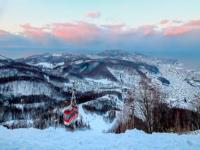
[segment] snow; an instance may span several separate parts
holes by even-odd
[[[72,148],[81,149],[129,149],[134,149],[135,150],[139,149],[146,150],[156,149],[163,150],[172,149],[185,150],[189,149],[200,150],[200,131],[197,132],[197,135],[191,134],[183,135],[160,133],[147,134],[141,131],[133,130],[128,131],[124,134],[116,135],[118,134],[104,133],[114,126],[115,120],[111,123],[105,120],[105,114],[101,115],[94,113],[85,111],[82,109],[82,105],[79,105],[80,116],[82,117],[84,122],[90,126],[90,130],[71,132],[67,131],[63,128],[49,128],[44,130],[32,129],[34,128],[24,129],[8,130],[0,126],[0,150],[9,149],[74,149]],[[155,59],[146,58],[142,56],[133,58],[123,57],[124,60],[143,62],[149,64],[156,65],[159,69],[160,73],[156,74],[149,73],[143,66],[139,69],[148,75],[148,77],[152,79],[152,83],[158,85],[162,91],[166,93],[168,97],[167,101],[174,107],[179,107],[187,109],[194,109],[191,102],[200,89],[200,83],[194,80],[200,80],[199,76],[200,72],[194,72],[189,70],[185,70],[183,65],[162,61]],[[138,72],[133,70],[108,67],[108,70],[120,81],[122,77],[122,86],[120,82],[114,82],[107,79],[95,79],[89,78],[79,79],[71,77],[69,83],[64,83],[64,89],[71,87],[74,81],[77,85],[77,91],[83,91],[81,92],[92,91],[100,92],[103,91],[117,91],[121,92],[121,86],[124,88],[135,89],[137,97],[137,93],[141,76]],[[0,93],[5,96],[38,95],[44,94],[55,99],[61,99],[61,96],[52,88],[47,84],[42,82],[24,81],[14,81],[0,85]],[[26,73],[20,72],[16,69],[1,69],[1,77],[18,76],[23,76],[27,74],[30,76],[38,76],[33,73],[28,71]],[[17,108],[24,109],[22,108],[44,107],[46,103],[36,103],[32,104],[18,104],[12,105]],[[53,68],[60,65],[64,65],[64,62],[55,63],[45,62],[43,61],[34,65],[38,66],[42,66],[46,68]],[[117,105],[122,106],[122,103],[115,94],[111,98],[107,95],[95,100],[104,99],[116,100]],[[158,79],[158,77],[163,77],[170,81],[169,86],[164,86]],[[143,120],[143,117],[139,111],[138,105],[135,106],[135,115]],[[91,60],[81,59],[73,62],[74,65],[78,65],[84,62],[90,62]],[[51,81],[47,75],[44,76],[46,80],[55,84],[59,84],[62,88],[62,83]],[[89,69],[94,69],[99,63],[93,63]],[[7,124],[18,121],[10,118]],[[192,86],[185,81],[188,80],[193,84],[196,86]],[[61,57],[61,54],[56,54],[55,52],[54,57]],[[97,56],[96,60],[102,58]],[[187,102],[183,101],[187,98]],[[31,123],[31,119],[27,121]],[[71,56],[66,56],[67,58]]]
[[[91,130],[92,130],[96,132],[105,132],[112,127],[112,124],[111,123],[107,123],[103,118],[103,116],[93,113],[85,113],[82,107],[82,105],[79,105],[79,112],[83,118],[84,121],[88,124],[89,124]]]
[[[104,84],[112,84],[113,82],[107,79],[95,79],[89,78],[85,78],[85,80],[87,80],[89,82],[94,82]]]
[[[54,63],[53,64],[49,62],[40,62],[32,65],[38,66],[42,66],[40,67],[52,69],[55,67],[64,65],[64,62]]]
[[[161,72],[163,76],[169,80],[170,82],[170,83],[169,87],[163,86],[161,87],[165,92],[169,94],[169,101],[170,99],[173,103],[172,99],[173,100],[181,102],[179,104],[180,109],[181,108],[185,108],[186,104],[184,103],[184,99],[191,101],[193,100],[195,95],[198,94],[200,88],[194,87],[190,85],[185,81],[191,74],[191,72],[186,71],[183,69],[177,68],[176,66],[168,64],[163,64],[159,66]]]
[[[33,108],[45,107],[45,102],[39,102],[41,103],[37,103],[25,104],[13,104],[13,106],[16,106],[14,107],[22,110],[25,108],[30,108],[28,109]]]
[[[51,92],[47,84],[34,82],[30,81],[12,81],[14,82],[10,82],[6,84],[0,86],[0,93],[4,93],[4,90],[3,92],[4,87],[9,87],[9,91],[8,89],[6,92],[7,95],[11,94],[15,96],[22,95],[40,95],[44,94],[50,96],[51,96]]]
[[[53,64],[46,62],[41,62],[34,65],[39,66],[41,66],[45,68],[48,68],[53,69],[54,65],[53,67]]]
[[[117,85],[116,83],[111,81],[107,79],[96,79],[88,78],[84,78],[84,80],[74,78],[74,80],[72,77],[69,83],[65,83],[65,89],[69,86],[71,87],[73,82],[77,83],[76,84],[76,89],[79,91],[85,92],[94,90],[95,91],[99,91],[97,92],[108,90],[115,89]]]
[[[96,132],[89,130],[71,132],[67,131],[63,128],[50,128],[43,130],[35,129],[31,128],[27,129],[20,129],[10,130],[0,126],[0,149],[3,150],[19,149],[24,150],[29,149],[36,150],[40,149],[57,150],[74,149],[79,150],[106,150],[104,149],[114,150],[118,149],[123,150],[153,150],[157,149],[162,150],[200,150],[200,142],[199,144],[200,134],[193,135],[195,134],[189,134],[179,135],[175,134],[159,133],[147,134],[142,131],[136,130],[130,130],[123,134],[104,133]]]
[[[64,62],[60,62],[59,64],[58,62],[56,66],[60,66],[64,65]]]
[[[63,55],[60,53],[55,53],[51,55],[54,57],[61,57]]]
[[[7,121],[2,124],[7,125],[12,126],[10,125],[17,124],[15,125],[20,124],[20,122],[24,122],[29,126],[30,124],[30,128],[32,123],[33,125],[33,120],[27,119],[29,120],[13,120]]]
[[[54,98],[58,100],[62,99],[64,98],[57,93],[57,95],[55,89],[51,88],[48,84],[41,82],[23,81],[15,81],[4,84],[0,84],[0,94],[7,96],[11,96],[11,95],[15,96],[19,96],[23,95],[27,96],[32,95],[45,95]]]

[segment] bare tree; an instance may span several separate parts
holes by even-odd
[[[135,97],[134,92],[135,94],[134,90],[130,89],[129,91],[128,89],[127,98],[124,104],[124,109],[126,109],[126,115],[128,119],[128,124],[132,126],[132,128],[134,128],[134,124],[135,110],[135,99],[134,95]]]
[[[197,98],[197,110],[200,114],[200,93],[199,96]]]
[[[200,112],[200,93],[199,93],[195,96],[194,101],[191,102],[194,107],[199,114]]]
[[[161,104],[165,102],[163,101],[165,96],[161,92],[158,87],[155,86],[151,84],[151,80],[147,79],[149,78],[143,77],[145,78],[142,78],[139,85],[140,85],[139,94],[139,107],[140,111],[144,117],[146,123],[147,131],[148,132],[150,133],[154,131],[154,122],[158,120],[155,119],[155,110],[159,111],[160,107],[160,103]]]
[[[116,123],[114,128],[113,129],[114,132],[116,133],[120,133],[124,132],[128,129],[133,129],[134,127],[134,119],[135,103],[134,90],[131,89],[130,91],[130,88],[126,94],[125,93],[123,94],[127,96],[122,97],[124,98],[124,102],[121,110],[118,114]]]

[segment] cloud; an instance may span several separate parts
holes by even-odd
[[[158,27],[155,25],[142,25],[144,26],[139,26],[137,29],[137,31],[142,33],[147,36],[150,35],[154,34],[156,31],[155,29]]]
[[[166,36],[174,36],[184,34],[189,32],[193,29],[186,27],[188,26],[186,26],[182,25],[184,26],[173,27],[169,27],[165,29],[164,28],[163,34]]]
[[[123,31],[123,27],[124,29],[126,25],[124,24],[108,24],[106,25],[102,25],[102,27],[106,30],[110,32],[119,33]]]
[[[169,20],[161,20],[160,23],[161,25],[165,25],[165,24],[169,23]]]
[[[172,21],[164,26],[157,24],[149,24],[143,25],[136,27],[129,27],[125,24],[110,24],[98,25],[91,23],[81,21],[60,23],[55,23],[42,26],[35,26],[28,24],[20,25],[23,31],[18,34],[10,33],[4,30],[0,30],[0,48],[6,47],[19,48],[25,47],[28,49],[34,48],[45,49],[58,49],[81,50],[87,50],[112,49],[117,48],[131,50],[142,50],[147,51],[150,49],[157,50],[170,49],[178,49],[185,50],[189,49],[198,50],[200,49],[199,37],[200,37],[200,20],[191,20],[186,22],[181,21],[181,23],[176,24],[170,23],[174,21]]]
[[[89,12],[84,15],[87,17],[92,18],[95,19],[93,18],[98,18],[102,15],[101,14],[100,12]]]
[[[28,45],[33,46],[29,40],[20,35],[14,34],[1,30],[0,33],[0,48],[3,48],[16,47],[14,48],[26,46]]]
[[[46,32],[45,34],[44,27],[33,27],[32,25],[28,24],[24,24],[19,26],[23,29],[23,34],[28,37],[40,38],[44,36],[45,36]]]
[[[66,41],[75,41],[88,40],[96,37],[101,32],[99,28],[96,25],[84,22],[75,22],[73,23],[56,23],[52,25],[51,24],[50,30],[51,28],[51,34],[57,37],[64,39]]]
[[[177,26],[170,26],[166,27],[163,31],[163,34],[167,36],[175,36],[185,34],[191,32],[200,31],[200,20],[192,20],[190,21],[189,21],[185,23],[181,24]]]
[[[0,36],[2,36],[6,34],[7,34],[9,33],[3,30],[0,30]]]
[[[142,26],[128,28],[125,24],[109,24],[99,25],[99,26],[91,23],[80,21],[73,22],[59,23],[55,23],[40,27],[35,27],[29,24],[20,25],[23,29],[22,35],[29,38],[33,39],[38,40],[38,39],[44,41],[50,37],[56,38],[62,40],[66,42],[87,42],[105,36],[111,36],[110,39],[114,38],[115,35],[115,39],[123,35],[131,35],[131,34],[147,36],[159,34],[159,35],[170,36],[177,36],[200,30],[200,20],[191,20],[182,24],[180,20],[178,24],[173,24],[174,20],[173,21],[165,20],[161,20],[162,24],[166,24],[166,25],[158,29],[158,25],[154,24],[140,25]],[[0,32],[1,35],[4,32]]]
[[[199,27],[200,29],[200,20],[192,20],[190,21],[185,24],[186,26]]]
[[[178,24],[183,23],[183,21],[179,20],[172,20],[173,23]]]

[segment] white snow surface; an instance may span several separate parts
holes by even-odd
[[[32,128],[26,129],[20,129],[10,130],[0,126],[0,150],[29,150],[27,149],[35,150],[41,149],[52,150],[64,150],[69,149],[69,150],[73,149],[78,150],[112,150],[200,150],[200,145],[199,141],[200,137],[200,134],[188,134],[180,135],[169,133],[159,133],[147,134],[142,131],[136,130],[130,130],[123,134],[105,133],[95,132],[91,130],[70,132],[65,130],[64,128],[50,128],[43,130],[36,129]]]
[[[53,64],[46,62],[41,62],[34,65],[39,66],[41,66],[47,68],[51,68],[52,70],[54,66],[53,65]]]
[[[86,114],[83,110],[81,106],[81,109],[79,109],[81,116],[82,114],[83,119],[86,123],[90,125],[91,130],[94,130],[96,132],[100,132],[105,131],[109,129],[109,124],[104,121],[102,116],[98,115],[94,113],[90,113]]]

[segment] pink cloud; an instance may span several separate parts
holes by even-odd
[[[143,34],[147,36],[150,35],[154,34],[156,31],[154,30],[158,27],[155,25],[142,25],[144,26],[139,26],[136,31],[142,32]]]
[[[85,14],[86,17],[93,18],[98,18],[102,15],[101,14],[100,12],[89,12]]]
[[[76,22],[74,23],[57,23],[52,25],[51,29],[51,33],[55,36],[69,41],[84,40],[93,38],[97,36],[99,32],[99,28],[96,25],[88,23],[82,22]]]
[[[29,24],[25,24],[20,26],[23,30],[23,34],[26,36],[31,37],[43,37],[45,34],[44,28],[42,27],[33,27],[33,26]]]
[[[149,47],[154,49],[163,49],[164,46],[169,47],[169,42],[173,40],[175,44],[171,45],[179,49],[188,49],[192,46],[199,48],[198,39],[200,35],[200,29],[199,20],[192,20],[185,22],[175,23],[170,19],[168,24],[162,26],[158,21],[154,24],[150,24],[139,26],[128,26],[124,24],[114,24],[96,25],[91,23],[83,22],[75,22],[57,23],[41,26],[34,26],[30,24],[20,25],[23,31],[18,34],[11,33],[1,30],[0,31],[0,47],[48,47],[56,48],[54,47],[77,49],[97,49],[118,48],[122,48],[127,49],[131,48],[144,49],[149,49]],[[164,36],[170,37],[166,39]],[[188,47],[184,46],[188,43]],[[160,42],[158,44],[158,38]],[[174,40],[175,39],[178,39],[178,41]],[[189,41],[185,43],[185,41]]]
[[[3,36],[1,37],[6,36],[11,34],[13,33],[7,32],[9,31],[1,30],[0,28],[0,36]]]
[[[9,34],[9,32],[5,31],[0,29],[0,36],[3,36]]]
[[[200,27],[200,20],[192,20],[187,23],[186,24],[187,26]]]
[[[171,36],[180,35],[188,32],[192,30],[186,26],[179,26],[177,27],[169,27],[165,29],[164,28],[163,34],[166,36]]]
[[[193,20],[189,21],[185,23],[178,26],[170,26],[164,29],[163,34],[167,36],[172,36],[179,35],[191,32],[196,30],[200,30],[200,20]]]
[[[169,23],[169,20],[161,20],[160,23],[161,25],[165,25],[165,24]]]
[[[29,24],[25,24],[21,26],[23,30],[22,34],[33,39],[39,40],[42,41],[46,41],[47,37],[49,37],[49,36],[61,39],[65,41],[72,42],[90,41],[96,38],[105,36],[111,39],[116,39],[121,37],[119,36],[128,35],[132,35],[136,33],[142,34],[145,36],[153,35],[155,34],[159,34],[167,36],[173,36],[185,34],[196,30],[200,31],[200,20],[192,20],[185,23],[181,23],[173,24],[173,21],[165,20],[160,21],[161,24],[166,24],[166,26],[162,26],[161,28],[158,28],[157,24],[142,25],[142,26],[132,28],[132,27],[128,28],[125,24],[110,24],[98,26],[94,24],[80,21],[74,22],[58,23],[50,24],[45,26],[39,27],[35,27]],[[5,34],[3,33],[5,32],[0,30],[0,35]]]

